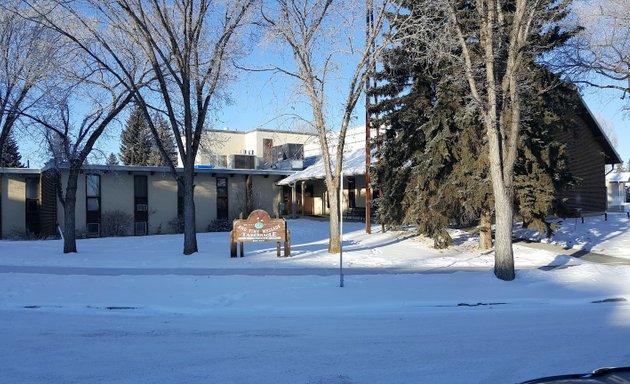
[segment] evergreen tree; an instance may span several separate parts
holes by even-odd
[[[489,172],[484,127],[477,114],[471,111],[463,97],[465,84],[459,82],[461,69],[448,67],[442,63],[412,59],[410,52],[423,51],[414,38],[405,39],[404,35],[413,36],[413,23],[400,30],[403,43],[392,48],[383,56],[382,71],[378,74],[379,86],[372,92],[379,97],[379,103],[370,111],[380,117],[374,123],[387,127],[377,141],[380,159],[373,169],[375,183],[383,192],[377,201],[382,219],[386,224],[415,224],[420,233],[433,238],[438,249],[452,243],[446,228],[452,222],[463,224],[479,221],[482,232],[482,247],[491,247],[490,226],[494,204]],[[553,139],[553,129],[561,129],[565,122],[561,117],[567,105],[577,105],[574,100],[568,100],[573,91],[565,87],[557,92],[536,94],[537,90],[548,88],[560,81],[538,65],[531,63],[531,71],[538,74],[529,96],[528,112],[516,170],[516,204],[527,224],[542,231],[550,230],[543,217],[561,207],[555,196],[556,191],[571,185],[575,180],[567,173],[565,146]],[[416,2],[403,2],[412,18]]]
[[[110,153],[106,161],[106,165],[119,165],[119,162],[117,157],[114,153]]]
[[[26,167],[21,163],[21,155],[18,147],[17,142],[12,134],[10,133],[5,142],[1,152],[2,156],[0,160],[0,167],[7,167],[22,168]]]
[[[545,217],[551,213],[563,216],[568,212],[562,201],[556,198],[556,193],[573,187],[578,182],[570,173],[568,167],[568,156],[566,145],[558,140],[555,135],[563,131],[568,131],[576,124],[575,117],[579,115],[580,100],[576,89],[571,85],[560,81],[557,76],[550,73],[543,68],[533,65],[533,70],[537,72],[536,83],[528,93],[528,119],[523,122],[523,135],[515,170],[515,202],[525,227],[535,229],[544,234],[551,235],[552,229]]]
[[[120,152],[120,159],[124,165],[135,165],[144,166],[149,165],[152,143],[150,129],[144,117],[142,110],[138,107],[134,107],[126,122],[125,127],[121,135]]]
[[[171,130],[166,120],[158,115],[155,120],[155,125],[158,135],[159,141],[168,155],[168,157],[173,165],[177,166],[177,149],[175,139]],[[169,166],[169,161],[165,159],[160,150],[157,142],[154,137],[152,137],[151,144],[151,151],[149,158],[148,165],[155,166]]]

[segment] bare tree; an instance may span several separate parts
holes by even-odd
[[[48,113],[39,116],[27,115],[34,121],[44,127],[44,134],[52,156],[51,165],[57,174],[57,196],[64,210],[64,223],[63,227],[64,239],[64,253],[77,253],[76,238],[76,198],[78,179],[81,170],[97,141],[109,125],[133,98],[133,93],[129,92],[123,87],[111,87],[105,83],[101,84],[101,90],[105,89],[109,94],[109,100],[105,102],[92,98],[98,90],[95,83],[91,81],[89,86],[86,90],[89,94],[82,92],[80,98],[76,93],[58,101],[55,107],[49,108]],[[93,99],[89,110],[78,123],[74,117],[79,112],[71,109],[70,105],[79,104],[79,98],[84,103],[87,98]],[[67,171],[67,178],[61,177],[63,171]]]
[[[380,2],[375,6],[374,27],[368,31],[364,42],[366,8],[364,2],[323,0],[279,0],[265,3],[261,9],[261,13],[271,39],[290,51],[293,58],[293,67],[276,66],[265,69],[284,74],[297,82],[300,91],[313,116],[308,120],[318,137],[325,169],[325,182],[330,204],[330,234],[328,252],[337,254],[340,250],[339,222],[340,204],[338,199],[345,141],[347,130],[353,116],[353,112],[366,83],[373,56],[383,49],[384,43],[374,49],[386,19],[386,12],[391,4],[388,0]],[[337,141],[335,150],[331,141],[333,135]],[[336,113],[328,114],[331,110],[341,111],[341,118]],[[333,131],[339,131],[334,135],[329,134]],[[345,89],[340,89],[341,83]]]
[[[176,174],[175,165],[169,160],[171,170],[184,190],[184,254],[188,255],[197,252],[194,195],[194,166],[209,109],[214,107],[219,103],[225,82],[228,78],[227,67],[239,42],[239,36],[254,0],[237,0],[228,2],[183,0],[169,4],[165,2],[133,0],[108,1],[105,7],[107,16],[141,47],[141,58],[149,62],[157,84],[155,92],[137,93],[138,104],[143,107],[158,146],[164,157],[169,158],[149,111],[154,108],[164,111],[176,141],[183,168],[183,175]],[[157,100],[157,105],[152,105],[153,100]]]
[[[596,0],[586,1],[576,1],[573,7],[573,18],[571,23],[583,28],[582,32],[570,41],[560,53],[552,58],[552,62],[558,69],[567,73],[572,80],[576,82],[599,88],[620,91],[622,99],[630,97],[630,0]],[[630,108],[628,103],[625,108]]]
[[[230,74],[227,68],[240,43],[239,37],[247,20],[248,12],[255,0],[216,1],[206,0],[159,1],[155,0],[62,1],[52,1],[68,15],[73,22],[83,26],[85,33],[79,36],[53,17],[46,20],[49,25],[72,40],[92,57],[100,59],[103,68],[116,78],[133,93],[137,104],[142,108],[160,151],[168,162],[173,175],[184,189],[184,255],[197,252],[194,199],[194,163],[209,110],[218,106]],[[177,172],[160,139],[154,112],[162,113],[166,118],[175,138],[183,167],[182,174]],[[153,82],[141,89],[132,73],[137,63],[148,64]],[[101,30],[94,25],[94,18],[116,32],[112,41],[112,35],[102,35]],[[87,45],[85,41],[93,41],[96,45]],[[129,47],[119,45],[125,42],[131,43]]]
[[[49,87],[53,84],[55,65],[58,61],[59,46],[55,42],[55,35],[39,24],[23,18],[20,14],[23,10],[17,0],[10,0],[0,3],[0,157],[5,142],[11,131],[19,120],[21,112],[29,110],[41,103]]]
[[[44,128],[44,134],[52,155],[52,165],[59,177],[57,194],[64,210],[64,253],[77,253],[75,215],[77,185],[80,171],[95,148],[96,143],[110,125],[135,96],[135,92],[145,84],[146,69],[143,62],[136,60],[134,54],[137,47],[114,27],[93,18],[83,17],[65,2],[61,6],[53,1],[25,2],[29,9],[21,15],[37,23],[59,38],[56,48],[64,47],[65,65],[60,68],[64,82],[46,97],[46,106],[32,112],[22,111],[22,115]],[[107,41],[118,50],[117,57],[107,56],[108,48],[102,45],[101,41]],[[121,62],[127,65],[125,74],[119,74],[110,70]],[[67,171],[67,178],[61,176],[61,170]]]

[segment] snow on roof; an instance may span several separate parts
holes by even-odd
[[[317,179],[323,179],[325,176],[324,160],[321,156],[313,165],[278,182],[278,185],[289,185],[301,181]],[[365,175],[365,148],[361,148],[344,154],[343,165],[343,171],[344,175]],[[334,158],[332,162],[333,168],[335,163]]]
[[[614,172],[607,175],[606,174],[606,178],[607,182],[618,182],[616,183],[623,182],[630,182],[630,172]]]

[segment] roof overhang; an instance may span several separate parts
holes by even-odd
[[[246,175],[275,176],[287,176],[297,172],[292,170],[270,169],[242,169],[220,168],[211,168],[202,167],[193,169],[196,174],[218,174],[237,175],[235,174]],[[138,166],[116,165],[84,165],[81,169],[85,172],[101,172],[103,173],[112,172],[160,173],[166,174],[171,172],[171,167],[155,166]],[[62,170],[70,168],[66,163],[56,166],[47,165],[43,170],[58,168]],[[176,168],[176,173],[183,173],[184,168]]]
[[[41,169],[31,168],[18,168],[0,167],[0,174],[6,174],[27,175],[38,175],[41,173]]]

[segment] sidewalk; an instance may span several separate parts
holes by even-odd
[[[586,250],[576,249],[563,247],[556,245],[518,238],[513,241],[514,244],[519,244],[530,248],[539,249],[550,251],[580,259],[580,260],[607,265],[630,265],[630,260],[597,253]]]
[[[119,268],[107,267],[26,266],[0,265],[0,273],[14,273],[64,275],[116,276],[132,275],[137,276],[158,276],[162,275],[193,276],[229,276],[233,275],[250,276],[334,276],[340,273],[339,268],[320,268],[316,267],[310,268],[135,268],[123,267]],[[344,275],[376,275],[399,274],[447,274],[464,271],[488,271],[492,268],[482,267],[465,267],[455,268],[446,266],[444,267],[410,268],[391,268],[345,267],[343,271]]]

